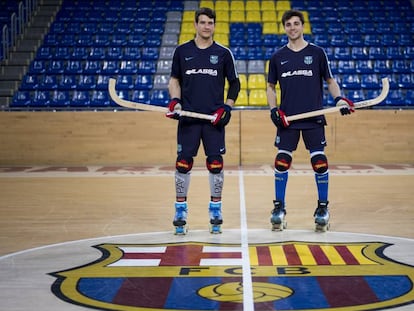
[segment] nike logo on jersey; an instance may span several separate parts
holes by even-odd
[[[189,61],[195,58],[192,56],[190,57],[185,57],[185,61]]]
[[[281,61],[281,65],[283,65],[289,62],[290,61]]]

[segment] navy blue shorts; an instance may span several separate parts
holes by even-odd
[[[276,138],[275,142],[275,146],[280,150],[284,150],[292,152],[297,149],[298,144],[301,134],[307,150],[312,151],[320,150],[324,150],[324,147],[327,145],[325,135],[325,130],[323,126],[315,128],[307,129],[294,129],[286,128],[278,129]]]
[[[206,157],[207,156],[219,155],[225,153],[225,131],[224,127],[218,128],[207,122],[196,123],[190,122],[189,123],[183,122],[179,122],[177,136],[177,154],[186,157],[192,157],[196,156],[201,143],[202,141]]]

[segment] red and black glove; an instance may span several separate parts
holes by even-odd
[[[352,113],[355,112],[354,105],[354,103],[350,100],[346,98],[339,96],[334,99],[336,106],[341,107],[340,110],[341,115],[347,115]]]
[[[284,112],[276,107],[271,109],[271,115],[270,113],[271,119],[277,128],[279,128],[288,127],[290,124]]]
[[[226,104],[223,104],[220,108],[216,110],[216,112],[212,115],[216,117],[214,118],[216,119],[212,120],[213,125],[220,127],[221,126],[226,126],[229,122],[231,117],[231,113],[232,107]]]
[[[180,118],[180,114],[179,113],[181,110],[182,109],[181,100],[177,98],[172,98],[169,103],[168,106],[168,110],[166,114],[166,117],[177,120]]]

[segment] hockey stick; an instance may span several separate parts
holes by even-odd
[[[354,108],[358,109],[371,106],[376,105],[383,101],[387,97],[389,90],[389,82],[388,78],[382,78],[382,89],[380,94],[375,98],[354,103]],[[313,111],[289,116],[287,116],[287,120],[290,121],[298,120],[312,117],[340,111],[343,107],[339,106]]]
[[[110,77],[109,81],[108,88],[110,96],[115,103],[123,107],[148,111],[153,111],[167,113],[169,108],[153,105],[134,102],[120,98],[117,93],[115,88],[116,80]],[[178,112],[180,116],[184,116],[189,117],[201,119],[213,121],[217,118],[213,115],[204,114],[182,110]]]

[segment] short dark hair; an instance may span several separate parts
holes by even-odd
[[[200,7],[195,13],[195,22],[198,23],[199,16],[201,15],[205,15],[214,20],[215,23],[216,18],[216,14],[214,10],[210,8],[204,7]]]
[[[282,24],[285,25],[285,22],[294,16],[296,16],[300,18],[302,24],[305,24],[304,17],[303,13],[297,10],[289,10],[285,12],[284,13],[282,17]]]

